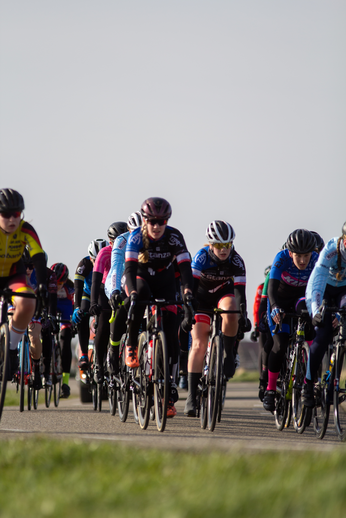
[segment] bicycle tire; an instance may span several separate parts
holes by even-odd
[[[128,375],[128,369],[125,363],[125,335],[123,335],[121,339],[119,351],[119,376],[121,384],[117,386],[117,403],[119,418],[121,422],[126,422],[128,414],[129,406],[129,398]]]
[[[159,432],[163,432],[165,429],[167,417],[167,413],[169,390],[169,378],[168,355],[166,339],[164,331],[159,331],[155,340],[154,353],[154,394],[155,416],[157,428]]]
[[[201,381],[199,385],[198,403],[199,409],[200,424],[202,429],[206,429],[207,425],[207,412],[208,390],[208,375],[203,373],[207,372],[206,367],[206,355],[204,358],[202,370],[202,376]]]
[[[97,383],[97,411],[101,412],[102,411],[102,407],[103,389],[103,382],[99,383]]]
[[[40,389],[37,389],[33,388],[33,406],[36,411],[38,407],[39,390]]]
[[[20,412],[24,412],[25,398],[25,347],[25,343],[24,341],[25,337],[23,336],[21,341],[19,342],[20,354],[20,375],[19,379],[20,381],[19,386],[20,400],[19,404],[20,408]]]
[[[208,396],[207,411],[208,415],[207,419],[208,423],[208,428],[211,432],[214,430],[218,413],[218,406],[220,402],[220,394],[222,382],[221,378],[222,372],[222,368],[221,364],[223,359],[221,356],[220,345],[220,336],[215,336],[211,345],[208,375]]]
[[[96,383],[93,381],[92,380],[91,387],[92,400],[93,410],[96,411],[97,411],[97,398],[98,394],[97,387],[97,383]]]
[[[45,386],[45,404],[46,408],[48,408],[50,407],[52,392],[52,386]]]
[[[137,411],[138,403],[138,396],[134,389],[133,391],[132,389],[132,408],[134,420],[137,425],[139,424],[138,409]]]
[[[9,354],[9,332],[8,323],[3,323],[0,328],[0,420],[1,418],[5,400],[7,383],[7,379],[9,374],[10,369]]]
[[[146,333],[142,332],[139,337],[138,344],[138,350],[139,366],[136,372],[136,378],[141,387],[137,396],[137,407],[138,423],[141,429],[144,430],[148,427],[150,415],[149,383],[147,375],[148,364],[147,363],[147,354],[148,350],[146,337]]]
[[[31,411],[33,399],[33,388],[30,382],[30,380],[27,385],[28,388],[27,393],[27,408],[30,412]]]
[[[113,417],[116,413],[117,403],[117,392],[116,383],[114,379],[111,379],[108,383],[107,389],[109,406],[110,410],[110,413]]]
[[[346,440],[346,350],[344,346],[340,346],[336,349],[338,350],[338,355],[336,359],[335,368],[334,393],[333,402],[334,400],[334,422],[339,440],[344,441]]]
[[[294,427],[298,434],[302,434],[311,420],[311,416],[309,417],[311,410],[303,405],[301,401],[301,394],[304,383],[306,372],[309,353],[309,347],[305,342],[299,350],[298,348],[298,353],[295,364],[294,373],[294,380],[292,392],[293,421]]]
[[[276,428],[281,432],[284,428],[286,423],[288,412],[288,408],[289,402],[286,398],[288,384],[287,381],[291,377],[291,373],[287,372],[289,364],[286,356],[281,367],[280,375],[278,379],[277,385],[280,389],[279,393],[277,393],[276,397],[274,415],[275,422]]]
[[[54,386],[54,403],[55,407],[58,407],[60,399],[61,392],[62,378],[62,370],[61,349],[59,343],[54,342],[54,347],[52,351],[52,370],[51,368],[53,374],[52,379]]]

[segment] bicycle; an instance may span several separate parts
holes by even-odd
[[[303,433],[306,427],[310,424],[312,415],[311,409],[310,409],[301,404],[301,393],[305,377],[309,352],[309,348],[305,340],[305,328],[306,324],[309,320],[309,314],[307,310],[302,310],[299,315],[282,311],[286,317],[291,318],[291,333],[289,339],[289,343],[277,382],[277,394],[274,413],[276,428],[280,431],[289,427],[292,416],[294,428],[299,434]],[[276,327],[274,332],[281,328],[282,320]]]
[[[346,441],[346,308],[328,307],[324,300],[319,310],[323,317],[326,312],[340,315],[340,320],[337,333],[333,339],[333,349],[330,357],[328,370],[323,376],[320,382],[315,386],[316,394],[316,405],[314,409],[314,429],[317,437],[321,439],[324,437],[328,424],[331,403],[334,405],[334,423],[338,437],[342,441]]]
[[[0,420],[1,418],[5,399],[7,383],[10,373],[9,351],[10,345],[9,330],[8,311],[8,307],[11,303],[12,296],[20,296],[26,298],[36,298],[36,295],[31,293],[15,292],[7,288],[0,291]]]
[[[30,351],[30,343],[28,335],[26,331],[18,345],[18,356],[20,360],[19,365],[19,370],[16,372],[12,381],[17,384],[16,388],[20,395],[20,412],[24,412],[25,386],[28,386],[27,397],[27,407],[30,412],[33,404],[34,409],[37,409],[38,403],[39,390],[33,387],[33,378],[32,361]]]
[[[52,316],[47,314],[46,309],[43,309],[42,316],[42,327],[48,328],[49,330],[51,353],[50,370],[51,384],[48,384],[46,379],[44,384],[45,394],[45,404],[46,408],[50,407],[52,392],[53,394],[54,406],[58,408],[60,398],[62,379],[62,365],[60,341],[59,334],[60,336],[60,326],[57,324],[69,322],[61,319],[59,315],[56,319]],[[53,330],[56,328],[55,333]]]
[[[245,318],[245,305],[241,303],[240,310],[224,310],[220,308],[215,308],[212,310],[199,310],[199,312],[213,315],[207,349],[204,357],[202,369],[202,375],[197,393],[197,403],[196,407],[197,413],[197,417],[200,417],[201,428],[205,430],[207,426],[210,431],[214,431],[216,423],[221,421],[221,415],[226,394],[227,380],[223,373],[224,347],[222,336],[222,314],[239,314]]]

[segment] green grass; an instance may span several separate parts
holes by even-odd
[[[235,382],[254,382],[258,383],[259,381],[259,375],[258,371],[247,371],[241,368],[241,367],[236,370],[234,377],[230,380],[230,382],[234,381]]]
[[[345,475],[346,451],[341,448],[334,452],[322,453],[297,452],[244,454],[240,452],[193,453],[147,450],[120,445],[116,443],[85,443],[73,441],[54,441],[37,437],[2,442],[0,456],[0,506],[2,518],[40,517],[65,518],[110,517],[179,518],[228,517],[275,518],[344,517],[346,506]]]

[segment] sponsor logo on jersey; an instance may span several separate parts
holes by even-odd
[[[79,274],[83,274],[84,270],[85,270],[85,266],[83,265],[84,266],[79,266],[77,269],[77,273]]]
[[[159,258],[162,259],[170,258],[171,257],[171,253],[169,252],[150,252],[149,255],[151,259]]]
[[[118,243],[117,248],[121,250],[125,248],[126,244],[127,243],[125,239],[123,238],[119,244]]]
[[[142,238],[140,233],[135,233],[137,234],[132,234],[132,236],[130,238],[130,242],[131,244],[135,244],[137,245],[141,243]]]
[[[204,253],[200,255],[195,259],[195,262],[199,264],[200,265],[204,265],[206,263],[207,259],[206,253],[205,255]]]
[[[286,272],[283,272],[281,277],[283,281],[287,284],[291,286],[299,287],[306,286],[309,276],[310,275],[305,276],[300,279],[295,278],[290,275]]]
[[[183,245],[179,239],[179,237],[175,234],[171,234],[171,235],[168,242],[170,246],[178,246],[183,247]]]
[[[238,255],[234,255],[232,262],[235,266],[237,266],[241,268],[244,268],[244,263],[240,256]]]
[[[338,251],[337,253],[337,250],[333,250],[335,251],[332,251],[326,255],[326,259],[329,260],[330,260],[337,255]]]

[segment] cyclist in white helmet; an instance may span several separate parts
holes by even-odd
[[[246,283],[246,273],[244,261],[234,248],[233,242],[235,238],[235,233],[231,225],[224,221],[216,220],[211,222],[206,231],[206,236],[209,244],[199,250],[192,261],[192,270],[194,278],[194,287],[193,292],[199,308],[207,310],[212,310],[216,307],[226,310],[238,310],[240,303],[246,304],[245,287]],[[198,383],[201,377],[203,361],[206,352],[211,322],[210,316],[197,310],[195,317],[196,322],[191,331],[192,343],[188,363],[188,394],[184,412],[187,416],[196,417],[196,396]],[[222,325],[223,341],[225,349],[224,372],[227,379],[231,378],[235,371],[235,347],[239,324],[239,314],[223,314],[222,319]],[[242,330],[249,331],[250,322],[241,322]]]

